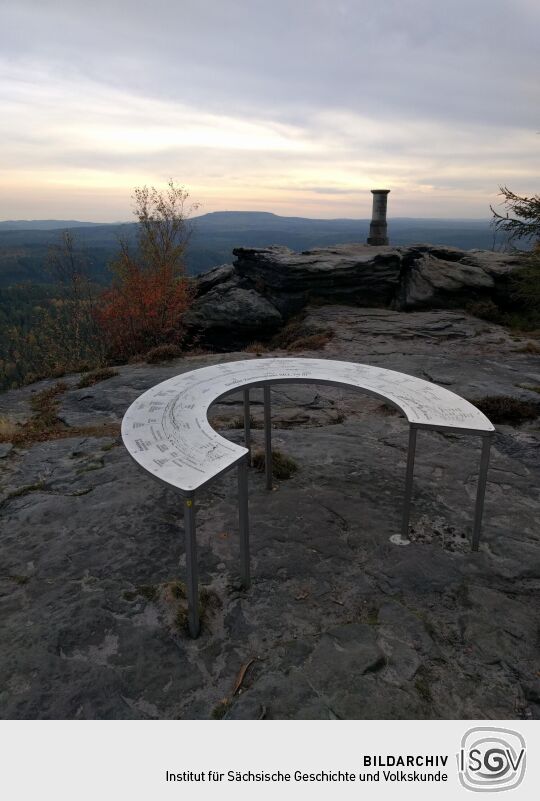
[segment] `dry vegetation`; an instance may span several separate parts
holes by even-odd
[[[305,350],[321,350],[334,336],[332,329],[327,329],[320,331],[313,331],[308,328],[305,323],[305,314],[303,313],[293,318],[284,326],[282,330],[275,335],[270,344],[272,349],[284,349],[290,352]]]
[[[540,342],[528,341],[524,346],[518,349],[518,352],[529,354],[536,355],[540,354]]]
[[[174,344],[162,344],[150,349],[144,356],[144,361],[149,364],[155,364],[173,360],[182,356],[183,352],[180,347]]]
[[[471,402],[479,409],[495,424],[503,424],[518,425],[524,422],[536,419],[540,414],[540,404],[532,402],[520,400],[509,396],[487,396]]]
[[[119,253],[111,264],[112,284],[106,289],[91,282],[88,272],[88,261],[75,244],[71,234],[65,231],[59,244],[51,247],[48,265],[54,277],[59,297],[52,297],[34,306],[26,319],[6,330],[6,345],[0,349],[0,386],[6,389],[45,378],[59,377],[68,373],[98,370],[110,365],[119,364],[146,353],[149,363],[177,357],[187,334],[182,321],[193,299],[194,283],[184,272],[184,255],[190,232],[188,217],[191,210],[186,207],[188,193],[170,181],[165,191],[144,187],[135,189],[133,198],[138,227],[137,247],[133,248],[125,241],[120,242]]]
[[[119,371],[106,367],[92,371],[82,376],[77,385],[79,389],[93,386],[96,384],[119,375]]]
[[[154,585],[150,584],[136,586],[134,590],[128,590],[123,593],[124,600],[131,603],[140,602],[156,604],[172,632],[176,633],[181,632],[187,633],[188,622],[187,611],[187,592],[185,583],[178,579],[172,579]],[[199,590],[199,615],[202,625],[206,624],[214,612],[221,607],[222,602],[218,594],[202,586]]]
[[[286,480],[292,477],[292,475],[298,471],[298,466],[296,462],[278,449],[272,450],[272,474],[275,479],[280,480]],[[252,459],[252,464],[254,468],[260,472],[264,472],[266,463],[265,452],[261,450],[254,453]]]
[[[120,423],[107,423],[100,425],[72,427],[66,426],[57,416],[61,396],[69,387],[63,382],[58,382],[52,386],[34,394],[30,402],[32,417],[21,424],[5,419],[0,427],[0,442],[8,442],[14,445],[27,446],[37,442],[80,436],[97,437],[117,437],[120,433]]]

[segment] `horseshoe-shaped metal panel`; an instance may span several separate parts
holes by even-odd
[[[300,358],[253,359],[221,363],[181,374],[156,385],[140,396],[127,410],[122,423],[122,437],[127,450],[138,463],[157,478],[175,487],[185,494],[190,494],[238,462],[247,452],[246,448],[229,441],[214,430],[207,419],[208,410],[212,403],[233,392],[251,387],[287,383],[320,383],[360,390],[383,399],[401,410],[410,423],[420,428],[439,429],[482,434],[493,432],[494,428],[488,418],[468,401],[440,386],[409,375],[375,366],[333,360]]]

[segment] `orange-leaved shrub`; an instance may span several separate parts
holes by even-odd
[[[135,203],[134,212],[138,222],[138,247],[134,256],[127,242],[121,242],[121,251],[112,266],[115,277],[112,287],[103,293],[96,315],[107,344],[107,357],[113,361],[124,361],[164,344],[180,347],[185,335],[183,317],[193,297],[192,283],[185,274],[184,263],[185,250],[191,231],[188,221],[189,214],[196,206],[186,209],[188,193],[171,180],[164,191],[146,187],[136,188],[133,197]]]
[[[184,276],[178,276],[175,269],[165,265],[150,271],[130,261],[112,287],[102,294],[101,302],[96,311],[96,317],[105,338],[109,358],[115,361],[125,361],[135,355],[144,353],[150,349],[166,343],[181,346],[185,334],[182,319],[190,304],[193,294],[190,281]]]

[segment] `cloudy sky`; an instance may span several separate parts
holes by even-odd
[[[72,218],[105,221],[130,219],[132,187],[146,184],[161,186],[171,177],[185,186],[204,211],[246,209],[313,217],[370,217],[370,188],[390,187],[389,216],[460,217],[487,218],[501,183],[524,195],[540,192],[540,3],[536,0],[162,0],[2,0],[0,7],[0,218]]]

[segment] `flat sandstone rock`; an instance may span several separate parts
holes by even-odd
[[[287,385],[273,390],[273,445],[295,461],[299,470],[267,493],[263,473],[249,472],[253,586],[248,592],[240,591],[235,472],[227,474],[202,494],[198,509],[199,558],[204,628],[198,641],[187,637],[182,583],[185,561],[180,498],[139,469],[116,438],[81,434],[81,427],[120,420],[128,405],[146,389],[175,374],[225,360],[249,359],[249,352],[192,356],[162,365],[135,364],[118,367],[119,375],[85,389],[75,389],[77,377],[70,377],[58,413],[74,436],[11,448],[0,462],[0,531],[3,564],[0,587],[4,636],[0,662],[0,714],[5,718],[450,718],[540,718],[538,631],[540,620],[540,437],[538,418],[520,426],[497,425],[487,492],[481,552],[472,555],[468,543],[478,467],[478,446],[472,438],[424,432],[419,436],[409,546],[394,544],[390,538],[399,531],[407,444],[406,421],[376,399],[332,387]],[[473,401],[486,395],[504,395],[537,403],[540,362],[501,328],[449,309],[415,312],[333,305],[307,308],[306,331],[333,330],[323,351],[298,351],[299,355],[365,362],[406,372],[441,384]],[[224,435],[242,444],[242,397],[231,397],[212,408],[212,421]],[[34,386],[3,394],[3,413],[26,412]],[[253,392],[254,446],[263,447],[261,392]]]

